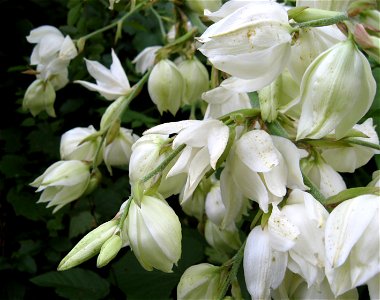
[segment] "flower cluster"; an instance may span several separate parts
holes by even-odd
[[[349,189],[341,173],[352,172],[366,164],[380,151],[379,140],[372,117],[363,121],[375,98],[376,86],[370,62],[378,60],[378,26],[371,21],[379,15],[370,4],[358,1],[298,0],[294,8],[269,0],[229,1],[222,5],[220,1],[185,1],[193,19],[190,27],[185,17],[179,25],[191,30],[179,37],[165,36],[166,45],[146,47],[133,61],[136,73],[145,75],[132,87],[119,59],[112,49],[112,63],[109,69],[97,61],[85,60],[88,71],[97,84],[80,80],[76,82],[112,101],[102,116],[98,132],[93,126],[72,129],[62,135],[60,151],[61,159],[30,184],[43,192],[39,201],[58,206],[55,210],[92,191],[100,180],[99,166],[103,161],[111,174],[111,167],[127,167],[132,194],[112,220],[103,224],[86,235],[61,262],[59,270],[67,270],[98,254],[98,267],[108,264],[124,246],[129,246],[144,269],[171,272],[181,257],[181,221],[167,199],[178,199],[184,213],[195,218],[210,250],[206,252],[210,261],[189,267],[183,274],[177,288],[177,299],[223,299],[232,284],[231,295],[236,298],[241,297],[237,274],[242,263],[247,290],[253,299],[322,298],[358,298],[357,286],[366,285],[372,299],[379,299],[380,263],[379,216],[380,212],[379,171],[374,173],[373,181],[365,187]],[[185,113],[190,105],[190,119],[160,124],[144,131],[141,137],[133,135],[131,130],[121,127],[122,114],[146,82],[150,98],[161,115],[168,110],[173,116],[182,108]],[[45,48],[44,39],[37,39],[35,32],[28,39],[38,43],[32,55],[32,63],[47,65],[51,59],[69,60],[76,52],[67,50],[70,39],[66,37],[57,49]],[[202,18],[212,24],[192,42],[193,35]],[[212,77],[205,64],[207,58]],[[119,1],[110,1],[111,7]]]

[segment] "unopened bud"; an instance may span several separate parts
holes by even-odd
[[[100,252],[97,259],[97,267],[100,268],[106,265],[112,260],[114,259],[120,250],[122,246],[122,240],[120,236],[118,235],[113,235],[103,244],[100,250]]]

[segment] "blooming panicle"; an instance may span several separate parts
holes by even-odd
[[[217,299],[219,293],[221,288],[224,277],[221,271],[222,271],[221,267],[214,266],[208,263],[201,263],[203,264],[194,265],[188,268],[183,274],[177,287],[177,299]]]
[[[79,198],[85,193],[90,181],[90,165],[78,160],[69,160],[67,161],[58,161],[51,166],[40,176],[33,181],[30,185],[38,188],[36,192],[43,191],[37,203],[43,203],[48,202],[47,207],[56,206],[53,211],[53,213],[57,211],[65,205]]]
[[[367,59],[359,50],[352,40],[350,39],[339,43],[320,54],[307,69],[302,79],[301,85],[300,100],[302,104],[302,109],[297,132],[297,139],[309,138],[314,139],[318,139],[325,136],[335,129],[335,134],[338,139],[344,136],[364,115],[368,110],[373,102],[376,90],[376,83],[373,77],[369,63]],[[354,74],[357,76],[347,76],[347,74]]]
[[[148,196],[144,195],[141,200],[140,207],[133,199],[130,205],[126,222],[130,246],[136,257],[144,269],[150,271],[154,268],[166,272],[172,272],[173,264],[177,263],[181,255],[181,240],[182,238],[180,221],[174,211],[159,195],[154,196]]]
[[[86,128],[82,127],[77,127],[70,130],[64,133],[61,138],[60,147],[60,155],[62,160],[81,160],[90,162],[94,160],[95,156],[97,150],[100,145],[100,137],[94,137],[93,139],[86,141],[82,143],[82,141],[89,137],[96,132],[95,128],[92,125]]]
[[[325,232],[326,270],[326,275],[335,296],[339,296],[349,290],[364,284],[368,284],[371,298],[376,299],[379,295],[380,259],[380,239],[379,232],[380,198],[376,195],[362,195],[345,201],[334,208],[327,220]]]
[[[175,115],[180,107],[183,98],[184,88],[184,80],[177,66],[171,61],[167,59],[163,59],[154,66],[148,80],[148,89],[149,95],[151,99],[158,109],[161,114],[165,111],[169,111],[173,115]]]
[[[135,68],[137,73],[143,74],[154,66],[155,59],[156,59],[156,52],[162,48],[162,46],[149,46],[151,47],[147,47],[135,57],[132,63],[136,64]]]
[[[252,108],[249,97],[247,93],[239,93],[232,90],[229,90],[221,86],[220,86],[202,94],[202,99],[209,104],[208,105],[203,119],[215,119],[239,109]]]
[[[173,176],[182,173],[188,174],[186,183],[184,189],[183,201],[187,201],[190,197],[207,171],[211,169],[216,169],[216,165],[219,159],[222,155],[227,145],[229,137],[229,128],[220,121],[211,119],[212,120],[189,120],[167,123],[156,126],[144,132],[144,135],[151,134],[169,134],[178,133],[173,141],[173,150],[179,146],[184,144],[186,146],[178,158],[175,164],[168,173],[167,177]]]
[[[237,10],[232,9],[228,9],[228,14],[207,29],[198,39],[202,44],[198,49],[204,54],[217,69],[230,74],[235,77],[225,80],[222,85],[227,88],[235,90],[239,92],[249,92],[256,91],[271,83],[284,69],[290,56],[291,33],[291,28],[288,22],[288,16],[285,8],[279,4],[271,1],[254,1],[246,2],[246,5],[242,5],[243,1],[237,5]],[[224,11],[224,4],[220,10]]]
[[[99,63],[100,62],[85,59],[86,63],[87,69],[90,75],[96,80],[96,84],[80,80],[76,80],[75,83],[78,83],[90,90],[99,92],[100,94],[108,100],[114,100],[121,96],[125,96],[129,93],[131,89],[130,84],[123,68],[121,64],[119,59],[112,48],[111,54],[112,58],[112,63],[109,69]]]

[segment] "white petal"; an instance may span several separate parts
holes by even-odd
[[[271,170],[279,164],[279,159],[274,146],[271,138],[269,134],[262,130],[253,130],[249,132],[244,134],[236,143],[236,154],[252,171],[259,172],[267,172]]]
[[[113,62],[112,63],[110,67],[110,70],[112,74],[117,80],[119,83],[125,87],[130,88],[130,85],[128,79],[122,66],[119,59],[115,53],[113,49],[112,49],[111,53]]]
[[[157,133],[162,134],[170,134],[177,133],[183,129],[187,127],[198,123],[202,121],[196,120],[182,120],[184,121],[172,122],[166,123],[158,125],[147,130],[143,133],[144,135],[149,134]]]
[[[116,91],[115,89],[109,88],[104,88],[99,86],[99,85],[92,83],[80,80],[77,80],[73,82],[75,83],[79,83],[80,84],[89,90],[98,92],[108,100],[114,100],[122,95],[121,93],[120,95],[120,91]]]
[[[43,37],[44,37],[47,35],[56,35],[63,38],[63,36],[61,32],[55,27],[47,25],[44,25],[32,30],[29,35],[26,38],[29,43],[39,43]]]
[[[220,122],[210,130],[207,143],[210,156],[210,164],[213,169],[217,168],[216,167],[216,164],[218,160],[223,153],[227,145],[229,137],[229,128],[221,122]]]

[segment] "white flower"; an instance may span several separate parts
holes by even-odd
[[[335,296],[340,295],[345,292],[360,285],[370,282],[370,290],[374,291],[379,289],[379,281],[370,281],[374,278],[379,278],[380,268],[380,239],[379,230],[380,198],[375,195],[362,195],[345,201],[337,206],[331,213],[327,221],[325,230],[326,264],[326,274],[332,290]]]
[[[136,72],[142,74],[143,74],[149,69],[154,66],[154,64],[156,56],[157,51],[163,47],[161,46],[150,46],[152,47],[147,47],[135,57],[132,63],[136,64]]]
[[[188,268],[183,274],[177,287],[177,299],[186,299],[190,300],[195,299],[215,299],[217,298],[221,288],[222,276],[221,268],[207,263],[201,263],[203,264],[194,265]]]
[[[215,67],[236,77],[228,79],[223,83],[224,87],[232,89],[232,87],[239,92],[256,91],[271,83],[282,71],[285,67],[290,54],[291,35],[290,34],[291,28],[288,22],[288,16],[284,7],[274,2],[268,1],[254,1],[240,7],[217,22],[209,27],[198,40],[203,44],[199,49],[211,62]],[[234,85],[235,79],[239,80],[239,85]]]
[[[95,128],[92,125],[86,128],[81,127],[77,127],[66,132],[62,135],[60,145],[60,155],[62,160],[74,160],[93,161],[99,145],[100,145],[100,137],[95,137],[92,139],[83,143],[82,142],[83,140],[96,132]]]
[[[38,64],[36,70],[38,73],[36,77],[45,81],[49,81],[52,85],[56,91],[62,88],[69,82],[68,73],[68,63],[58,58],[54,58],[46,64]]]
[[[28,109],[34,117],[41,112],[46,111],[49,116],[55,117],[54,105],[56,94],[53,86],[50,81],[45,81],[40,79],[36,79],[28,88],[25,93],[22,105],[24,109]]]
[[[286,193],[286,187],[304,189],[308,188],[303,184],[303,180],[299,165],[299,161],[305,154],[301,151],[291,142],[287,139],[275,136],[271,136],[263,130],[253,130],[244,134],[236,143],[236,147],[234,157],[231,162],[231,167],[232,178],[245,196],[257,202],[264,212],[268,212],[268,204],[279,202]]]
[[[318,139],[325,136],[335,129],[335,133],[338,139],[344,136],[364,115],[370,107],[373,101],[376,90],[376,83],[373,77],[369,63],[367,59],[359,50],[353,41],[349,39],[347,41],[339,43],[319,55],[307,69],[302,79],[300,97],[302,104],[302,111],[298,126],[297,139],[309,138]],[[347,74],[355,74],[355,76],[347,76]]]
[[[139,137],[137,135],[133,135],[131,130],[124,128],[120,128],[116,136],[112,141],[112,142],[105,147],[103,154],[104,161],[109,170],[111,169],[111,166],[115,166],[120,167],[127,166],[129,163],[132,151],[132,146]]]
[[[56,206],[53,211],[53,213],[57,211],[65,205],[72,201],[77,199],[85,193],[90,181],[90,171],[89,173],[90,166],[82,161],[74,160],[68,161],[58,161],[51,166],[40,176],[33,181],[30,185],[34,187],[38,187],[37,192],[43,191],[38,202],[39,203],[49,202],[47,207]]]
[[[260,226],[256,226],[249,234],[245,246],[243,264],[245,280],[247,288],[253,300],[254,299],[270,299],[270,288],[276,289],[283,280],[285,274],[287,263],[287,253],[274,250],[271,245],[271,237],[266,226],[263,230]]]
[[[165,111],[170,111],[174,116],[179,108],[181,104],[182,99],[184,90],[184,81],[183,77],[175,64],[171,60],[165,59],[157,63],[153,68],[148,80],[148,89],[149,95],[161,114]]]
[[[37,44],[34,48],[30,59],[32,65],[42,64],[46,64],[52,60],[58,58],[64,61],[68,61],[72,59],[78,54],[75,46],[73,42],[69,36],[64,37],[62,33],[56,28],[52,26],[44,25],[32,30],[26,40],[30,43]]]
[[[158,133],[159,134],[169,134],[178,133],[173,142],[173,150],[184,143],[186,146],[175,164],[168,173],[168,177],[187,172],[188,176],[184,190],[183,201],[187,201],[190,197],[201,180],[208,170],[216,168],[216,164],[226,148],[229,137],[229,128],[218,120],[187,120],[162,124],[145,131],[144,134]]]
[[[352,144],[352,146],[350,147],[332,148],[322,149],[322,156],[324,160],[338,172],[354,172],[358,168],[368,163],[369,160],[376,154],[380,153],[380,152],[371,148],[363,146]],[[379,145],[379,139],[376,132],[374,127],[372,118],[365,120],[365,123],[355,125],[353,129],[363,133],[368,136],[368,138],[362,137],[358,137],[352,138],[356,140],[368,142]]]
[[[218,87],[202,94],[202,99],[209,104],[205,113],[204,119],[213,118],[215,119],[233,111],[246,108],[252,108],[248,95],[245,93],[238,93],[227,89],[221,86]]]
[[[129,210],[127,220],[128,235],[131,247],[136,257],[144,268],[150,271],[155,268],[164,272],[172,272],[173,264],[177,263],[181,255],[181,225],[179,220],[173,209],[163,200],[156,197],[144,196],[139,207],[132,199]]]
[[[96,61],[86,60],[87,69],[91,76],[96,79],[96,84],[80,80],[75,81],[75,83],[79,83],[88,89],[92,91],[97,91],[104,97],[108,100],[114,100],[121,96],[125,96],[129,93],[131,88],[127,77],[118,57],[112,48],[112,63],[109,69],[102,65]]]

